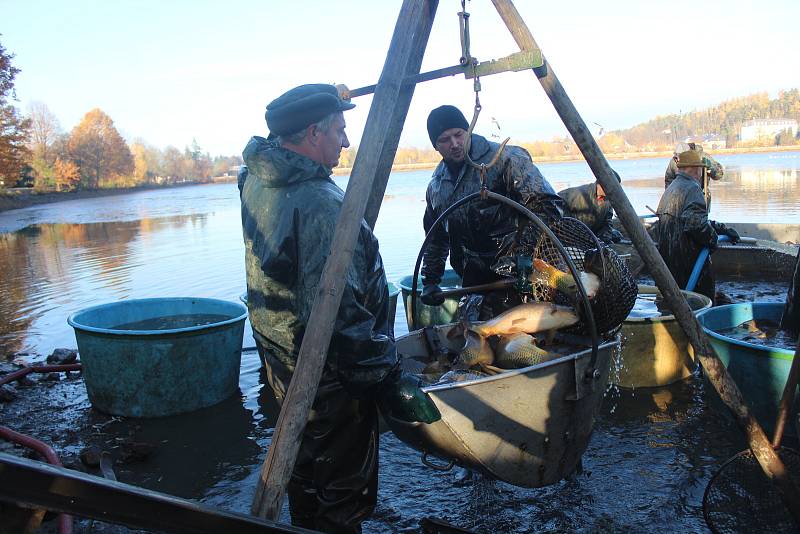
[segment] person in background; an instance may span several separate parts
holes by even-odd
[[[738,233],[733,228],[726,228],[724,224],[708,220],[708,211],[701,187],[705,165],[702,153],[696,150],[688,150],[679,154],[677,164],[678,171],[673,181],[662,196],[657,209],[657,221],[652,228],[652,234],[662,257],[679,286],[685,288],[690,277],[699,253],[705,246],[712,251],[716,249],[719,235],[727,235],[734,243],[739,241]],[[707,296],[715,302],[715,284],[710,254],[702,268],[700,277],[694,290]]]
[[[266,118],[271,138],[253,137],[242,153],[248,172],[241,194],[249,318],[269,383],[279,403],[285,399],[305,333],[323,268],[330,253],[335,226],[343,200],[343,191],[329,178],[343,148],[349,147],[343,112],[355,106],[341,99],[331,84],[306,84],[290,90],[267,105]],[[325,532],[361,532],[361,522],[372,513],[377,500],[379,439],[377,405],[383,413],[405,421],[433,422],[441,416],[415,376],[403,373],[389,328],[390,311],[388,288],[377,240],[364,220],[342,290],[342,298],[320,382],[287,490],[292,524]]]
[[[564,215],[578,219],[585,224],[596,235],[598,239],[606,244],[617,243],[622,240],[622,234],[612,226],[611,222],[614,214],[611,204],[606,198],[604,190],[599,182],[593,182],[559,191],[558,195],[564,200]],[[617,179],[621,181],[619,175],[615,172]]]
[[[703,159],[708,177],[713,180],[718,180],[722,179],[724,172],[723,166],[712,157],[705,153],[701,145],[692,142],[690,143],[678,143],[674,151],[673,157],[670,160],[667,168],[665,172],[665,189],[667,189],[674,179],[678,169],[677,162],[679,154],[688,150],[697,151]]]
[[[446,224],[437,226],[425,252],[421,272],[423,281],[422,302],[428,305],[440,305],[445,298],[437,295],[449,253],[451,266],[461,278],[464,287],[492,282],[501,278],[490,270],[506,238],[517,231],[518,217],[515,211],[491,199],[474,201],[460,207],[449,215]],[[481,189],[479,170],[467,163],[464,151],[469,124],[460,110],[450,105],[443,105],[431,111],[426,122],[430,141],[443,158],[434,171],[426,193],[426,207],[423,224],[426,234],[430,232],[436,219],[454,203]],[[520,147],[507,145],[494,165],[487,170],[486,185],[489,190],[522,203],[547,223],[562,218],[561,200],[534,164],[528,152]],[[473,133],[469,145],[470,159],[477,164],[489,164],[501,146]]]

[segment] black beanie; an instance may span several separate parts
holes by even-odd
[[[453,128],[460,128],[468,131],[469,126],[468,122],[460,110],[453,106],[449,105],[443,105],[431,111],[427,120],[427,129],[432,145],[436,147],[436,141],[441,134],[446,130]]]

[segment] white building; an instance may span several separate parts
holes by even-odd
[[[758,140],[764,138],[773,138],[781,132],[788,129],[794,137],[798,130],[798,124],[796,120],[792,119],[756,119],[743,122],[740,133],[740,141],[747,141]]]

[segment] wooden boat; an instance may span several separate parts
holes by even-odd
[[[698,315],[698,319],[719,357],[736,383],[760,424],[768,433],[773,430],[779,404],[795,351],[741,341],[719,333],[719,331],[734,327],[752,319],[767,319],[777,324],[780,320],[784,305],[780,303],[760,303],[756,302],[725,305],[705,310]],[[713,388],[708,387],[712,404],[721,406],[722,402]],[[795,397],[795,403],[790,414],[790,420],[798,416],[798,401]],[[792,430],[790,424],[786,430]]]
[[[573,472],[588,444],[595,416],[601,404],[607,381],[611,354],[619,345],[619,339],[601,344],[593,367],[591,351],[584,339],[562,336],[557,351],[564,355],[552,361],[483,378],[461,382],[432,385],[425,388],[442,414],[442,419],[432,424],[406,423],[387,416],[386,421],[393,432],[402,440],[423,453],[423,462],[431,465],[430,456],[480,472],[488,476],[522,487],[539,487],[555,483]],[[405,369],[418,373],[428,363],[437,359],[436,351],[457,351],[464,342],[459,339],[448,339],[448,334],[455,325],[450,324],[419,330],[398,338],[397,344]]]
[[[664,386],[688,377],[692,374],[697,365],[690,348],[689,342],[673,315],[663,315],[656,317],[641,317],[632,312],[622,325],[622,349],[610,375],[610,382],[623,387],[631,388]],[[687,291],[682,291],[695,314],[712,306],[711,300],[704,295]],[[655,296],[661,294],[655,286],[639,285],[638,290],[639,296]]]

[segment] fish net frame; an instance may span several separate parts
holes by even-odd
[[[411,330],[417,330],[417,302],[418,280],[422,261],[424,254],[436,228],[447,220],[449,214],[463,205],[476,200],[492,199],[513,209],[532,223],[540,235],[539,239],[547,238],[552,246],[558,251],[559,259],[558,265],[566,265],[568,271],[577,282],[576,308],[581,317],[581,330],[591,338],[591,346],[592,354],[587,376],[594,372],[598,355],[599,337],[592,306],[579,276],[580,272],[573,261],[572,256],[553,231],[535,214],[525,206],[500,194],[482,188],[481,191],[470,194],[451,205],[435,220],[424,240],[417,258],[412,280],[411,303]],[[579,221],[572,219],[583,227],[595,244],[600,244],[588,228]],[[562,231],[562,236],[567,234]]]
[[[601,279],[600,289],[590,302],[597,330],[603,336],[613,335],[621,326],[635,304],[638,292],[638,286],[623,260],[609,247],[601,243],[590,229],[580,220],[569,217],[564,217],[549,226],[553,233],[563,247],[579,271],[593,272]],[[528,228],[524,232],[515,251],[543,260],[561,271],[567,271],[567,265],[557,246],[549,235]],[[543,282],[537,281],[532,283],[531,299],[535,301],[554,302],[558,304],[576,307],[575,296],[568,296]],[[602,255],[602,263],[599,269],[592,271],[587,267],[585,260],[587,251],[594,249]],[[585,317],[582,313],[581,321],[576,325],[563,331],[586,335],[588,325]]]
[[[746,532],[768,532],[773,533],[796,532],[795,524],[774,483],[769,481],[751,450],[747,449],[739,452],[724,463],[709,481],[704,492],[702,505],[704,518],[711,531],[715,534],[722,534]],[[776,451],[786,467],[790,477],[796,482],[800,482],[800,454],[797,450],[781,446]]]

